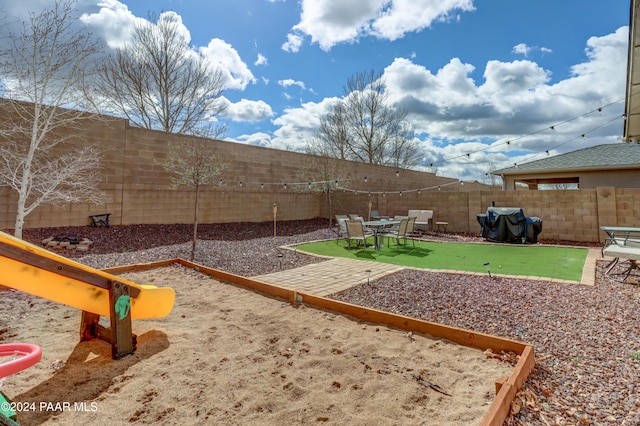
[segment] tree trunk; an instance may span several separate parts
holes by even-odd
[[[194,215],[193,234],[192,245],[191,256],[190,260],[193,262],[195,258],[196,245],[197,237],[198,215],[199,199],[199,186],[195,186],[195,192]]]
[[[329,229],[331,232],[332,228],[332,219],[333,217],[332,212],[332,208],[331,189],[327,190],[328,213],[329,219]]]
[[[25,219],[24,200],[18,201],[18,205],[17,209],[15,225],[14,233],[14,237],[22,239],[23,230]]]

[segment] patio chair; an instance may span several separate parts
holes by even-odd
[[[393,237],[396,241],[396,247],[399,252],[400,240],[404,240],[404,246],[406,250],[407,240],[409,237],[408,230],[410,219],[408,218],[402,220],[397,231],[393,230],[383,235],[387,237],[387,241]],[[415,242],[412,240],[414,246],[415,248]]]
[[[380,215],[379,211],[377,210],[371,210],[370,216],[370,220],[381,220],[390,219],[390,217],[386,215]]]
[[[348,247],[351,251],[351,241],[354,240],[356,241],[356,249],[360,241],[362,241],[365,252],[366,250],[366,239],[370,234],[365,233],[364,224],[359,220],[347,220],[346,223],[347,235]]]
[[[347,234],[346,221],[349,220],[348,216],[344,215],[335,215],[336,220],[337,224],[337,232],[336,245],[341,238],[347,238]]]
[[[417,218],[418,217],[409,217],[407,227],[406,236],[409,237],[414,237],[416,236],[416,232],[417,230],[415,225]],[[415,248],[415,240],[411,239],[413,245]],[[405,238],[405,242],[406,244],[406,240]]]

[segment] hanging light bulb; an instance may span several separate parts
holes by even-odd
[[[398,176],[399,178],[399,172],[400,174],[399,170],[396,170],[395,174],[397,178]]]
[[[418,193],[420,196],[421,192],[421,189],[418,189]]]
[[[262,190],[263,188],[264,190],[264,184],[262,183],[260,185]]]
[[[243,183],[241,180],[239,183],[240,188],[241,187],[243,187]]]
[[[364,182],[367,183],[368,181],[368,179],[366,175],[364,178]]]
[[[287,183],[285,183],[283,184],[285,191],[287,188]]]
[[[437,188],[439,192],[441,190],[441,186],[439,186]]]
[[[311,187],[311,182],[309,182],[308,184],[308,188],[310,191]]]
[[[399,196],[402,196],[403,192],[401,190],[399,193]]]

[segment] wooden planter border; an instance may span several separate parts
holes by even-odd
[[[520,358],[510,376],[496,379],[496,395],[480,426],[501,426],[510,412],[510,406],[517,392],[535,365],[533,345],[522,342],[459,328],[426,321],[342,302],[319,296],[297,291],[200,265],[183,259],[172,259],[162,261],[103,269],[103,271],[114,274],[132,271],[142,271],[177,264],[196,270],[215,278],[286,300],[293,304],[302,303],[364,320],[368,322],[381,324],[404,330],[415,332],[445,339],[461,345],[482,350],[490,349],[495,352],[508,351],[518,354]]]

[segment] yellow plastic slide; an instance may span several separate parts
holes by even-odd
[[[113,279],[130,286],[130,294],[139,293],[130,299],[131,319],[158,318],[169,314],[174,304],[175,294],[173,288],[160,288],[148,285],[141,285],[84,265],[4,233],[0,231],[0,284],[44,298],[102,316],[110,316],[110,311],[108,286],[104,285]]]

